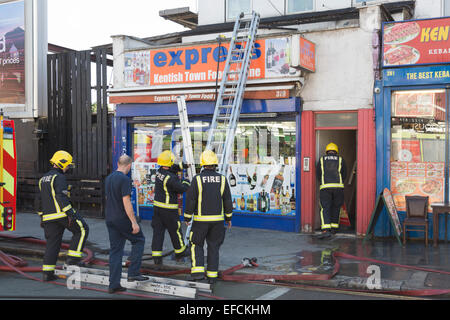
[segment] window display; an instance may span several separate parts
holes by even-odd
[[[296,137],[295,122],[251,122],[249,123],[239,123],[237,131],[235,145],[235,156],[229,167],[228,178],[230,184],[233,201],[233,207],[236,212],[249,213],[284,215],[295,216],[295,182],[296,178],[295,165]]]
[[[155,179],[156,172],[158,168],[157,163],[157,159],[160,153],[171,148],[171,144],[173,128],[172,123],[161,123],[157,124],[141,124],[134,126],[133,155],[132,179],[137,194],[139,206],[149,207],[153,206]]]
[[[228,170],[227,177],[230,185],[233,201],[233,207],[236,212],[255,214],[269,214],[291,216],[295,215],[295,186],[296,174],[295,170],[296,140],[296,125],[294,121],[276,122],[260,121],[256,122],[241,122],[238,126],[234,146],[234,153]],[[136,124],[134,128],[133,153],[134,160],[132,172],[132,176],[138,197],[139,206],[149,207],[153,205],[155,175],[158,168],[156,163],[158,155],[165,150],[171,149],[177,158],[177,162],[182,160],[182,139],[179,125],[175,123],[161,123],[159,124]],[[191,133],[196,171],[200,173],[199,159],[205,145],[208,135],[207,131],[209,123],[200,121],[191,124]]]
[[[442,202],[444,198],[444,191],[445,182],[444,178],[445,160],[446,101],[444,89],[433,90],[397,91],[392,94],[391,151],[391,189],[398,211],[405,211],[405,195],[411,195],[429,196],[429,203]],[[431,212],[431,205],[429,211]]]

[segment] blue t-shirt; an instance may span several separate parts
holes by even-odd
[[[106,210],[105,215],[106,221],[117,221],[121,220],[128,219],[123,203],[123,197],[129,195],[131,196],[132,186],[132,182],[130,178],[123,173],[119,171],[115,171],[109,175],[106,179],[105,183],[106,205]]]

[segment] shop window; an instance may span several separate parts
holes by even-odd
[[[251,4],[251,0],[227,0],[226,5],[227,3],[227,20],[235,20],[242,12],[247,13],[251,13],[252,8]]]
[[[265,214],[289,216],[295,216],[295,185],[296,173],[295,169],[296,141],[296,129],[295,122],[241,122],[237,129],[233,157],[227,176],[230,184],[233,200],[233,206],[236,212],[252,214]]]
[[[292,121],[281,122],[256,121],[252,122],[240,122],[237,128],[233,152],[227,176],[231,188],[234,211],[249,214],[265,214],[289,216],[295,216],[296,148],[296,123]],[[139,206],[152,206],[154,194],[154,180],[157,168],[157,157],[164,150],[172,150],[179,162],[183,159],[182,146],[182,137],[179,124],[173,123],[161,123],[157,124],[138,124],[134,125],[133,155],[134,161],[132,174],[134,183],[137,188]],[[206,146],[210,122],[200,121],[192,121],[190,125],[196,172],[200,172],[199,162],[200,156]]]
[[[134,126],[132,156],[134,160],[132,170],[132,178],[138,197],[138,205],[144,207],[149,207],[153,206],[155,177],[157,169],[157,158],[162,151],[172,149],[172,143],[173,123],[159,123],[157,124],[137,124]]]
[[[312,0],[288,0],[288,2],[287,9],[288,13],[296,13],[301,12],[310,11],[314,10],[314,1]]]
[[[444,170],[445,166],[446,100],[445,90],[422,90],[418,91],[397,91],[392,94],[391,148],[391,190],[398,210],[405,211],[405,195],[414,195],[429,196],[430,204],[434,202],[443,202],[445,189]]]

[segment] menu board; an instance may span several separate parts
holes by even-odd
[[[397,208],[402,211],[406,211],[406,206],[405,195],[413,195],[428,196],[430,200],[430,205],[428,211],[432,213],[431,203],[436,202],[443,202],[444,198],[444,162],[411,162],[393,161],[391,164],[391,188],[393,197]]]
[[[383,192],[383,196],[385,205],[389,214],[394,228],[397,234],[399,235],[403,232],[402,231],[401,225],[399,220],[397,211],[395,203],[391,193],[389,189],[385,188]]]
[[[389,220],[393,228],[394,234],[399,244],[402,245],[400,237],[402,233],[402,229],[398,215],[397,208],[394,199],[390,190],[385,188],[381,194],[377,198],[374,210],[373,210],[366,234],[363,243],[374,233],[374,229],[378,219],[383,209],[386,208],[387,213],[389,217]]]

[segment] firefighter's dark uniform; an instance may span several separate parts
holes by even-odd
[[[210,279],[215,279],[218,277],[219,261],[219,250],[225,238],[225,230],[224,221],[231,221],[232,215],[232,199],[229,185],[226,177],[210,169],[204,169],[199,175],[195,176],[187,193],[186,206],[184,217],[187,222],[193,221],[190,237],[191,247],[191,258],[192,262],[191,271],[191,275],[196,279],[202,279],[205,273],[204,260],[204,250],[203,248],[205,240],[207,244],[207,265],[206,276]]]
[[[346,176],[346,165],[344,159],[336,153],[332,152],[328,152],[325,156],[321,157],[317,165],[317,174],[320,184],[320,204],[321,226],[321,230],[337,230],[339,227],[340,209],[344,202],[344,183]]]
[[[181,231],[181,225],[178,212],[178,195],[186,192],[190,184],[188,181],[180,181],[176,173],[173,172],[176,170],[167,170],[161,168],[156,172],[154,206],[154,213],[152,221],[153,232],[152,249],[152,256],[157,258],[162,256],[162,252],[165,230],[168,230],[175,253],[179,257],[184,255],[186,248]]]
[[[64,232],[66,228],[73,233],[68,252],[67,264],[76,264],[81,261],[82,253],[88,234],[89,230],[88,226],[81,216],[73,209],[69,198],[67,180],[62,170],[54,168],[47,173],[40,179],[39,184],[41,199],[42,212],[39,212],[47,243],[43,264],[43,271],[50,273],[54,272]]]

